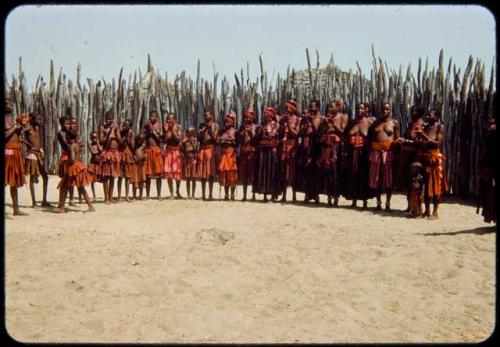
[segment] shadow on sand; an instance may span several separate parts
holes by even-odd
[[[440,233],[428,233],[420,234],[418,235],[429,236],[451,236],[465,234],[470,234],[483,235],[493,233],[497,230],[495,225],[491,226],[477,227],[476,228],[457,231],[448,232]]]

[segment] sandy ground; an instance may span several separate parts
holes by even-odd
[[[393,199],[394,213],[374,212],[374,199],[367,211],[349,209],[347,200],[340,199],[341,208],[311,207],[292,204],[187,200],[125,202],[113,205],[95,204],[95,213],[83,213],[86,205],[78,205],[62,216],[41,208],[31,209],[28,188],[20,189],[21,204],[29,217],[13,217],[8,193],[6,197],[6,326],[11,337],[24,342],[430,342],[478,342],[489,337],[495,326],[495,228],[484,223],[473,207],[455,203],[444,203],[438,221],[406,219],[401,211],[405,206],[404,196],[396,195]],[[49,183],[49,202],[57,201],[56,176]],[[101,185],[97,192],[102,199]]]

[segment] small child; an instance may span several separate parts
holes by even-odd
[[[145,185],[146,181],[145,165],[146,155],[144,151],[145,145],[145,137],[142,132],[136,136],[135,141],[134,157],[135,169],[132,173],[131,180],[133,187],[133,199],[143,200],[143,189]],[[136,190],[139,189],[139,197],[136,196]]]
[[[190,127],[186,129],[184,138],[182,140],[182,153],[184,166],[183,167],[183,177],[186,181],[187,195],[188,199],[194,199],[196,184],[197,146],[197,140],[195,134],[195,127]]]
[[[95,186],[94,185],[95,182],[101,182],[100,158],[100,154],[102,150],[102,147],[99,142],[97,132],[93,131],[90,135],[90,141],[88,144],[88,149],[91,156],[88,165],[87,170],[92,178],[91,188],[93,196],[93,201],[96,202]]]
[[[420,162],[415,162],[411,164],[411,171],[410,169],[411,179],[409,193],[410,218],[420,217],[422,214],[423,194],[424,178],[422,173],[423,167]]]

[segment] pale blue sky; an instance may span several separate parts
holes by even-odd
[[[250,73],[253,81],[259,72],[259,57],[262,52],[264,66],[270,75],[274,71],[284,76],[288,64],[298,69],[307,68],[305,49],[310,48],[313,67],[316,61],[315,48],[319,50],[321,66],[326,65],[333,52],[337,64],[344,69],[356,69],[356,59],[360,64],[365,74],[369,74],[371,66],[371,43],[375,48],[376,54],[387,60],[388,67],[397,69],[401,63],[405,69],[410,61],[416,72],[418,57],[429,57],[430,66],[437,65],[439,50],[444,47],[446,65],[450,56],[463,69],[470,54],[484,61],[489,70],[495,54],[495,19],[487,9],[478,6],[368,5],[343,6],[339,5],[216,5],[94,6],[24,6],[14,9],[6,20],[6,70],[8,78],[18,71],[18,57],[22,56],[28,85],[34,84],[39,72],[47,79],[49,74],[49,62],[52,57],[57,71],[61,67],[68,78],[75,79],[77,62],[82,64],[82,76],[97,79],[103,77],[108,81],[118,76],[120,66],[124,68],[125,78],[136,69],[146,70],[147,53],[151,54],[153,64],[164,75],[167,71],[170,78],[184,70],[195,79],[197,60],[201,60],[201,77],[213,79],[213,61],[220,76],[227,75],[230,81],[234,82],[233,74],[243,68],[246,75],[246,62],[250,62]]]

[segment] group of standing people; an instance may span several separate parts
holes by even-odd
[[[181,180],[186,180],[187,198],[194,198],[197,181],[201,181],[202,200],[213,200],[213,184],[217,175],[226,200],[234,200],[236,186],[239,182],[243,187],[243,201],[247,200],[248,187],[251,186],[252,200],[256,200],[256,194],[263,194],[263,201],[286,201],[288,186],[292,191],[292,201],[297,202],[297,191],[305,194],[304,203],[319,203],[320,194],[326,195],[328,206],[337,207],[340,195],[351,201],[354,208],[360,199],[364,210],[369,199],[376,198],[376,210],[382,210],[382,194],[386,194],[385,209],[389,212],[393,188],[407,191],[408,211],[411,217],[424,216],[432,219],[437,218],[440,198],[448,189],[444,169],[444,157],[439,150],[445,137],[438,110],[425,111],[417,106],[411,109],[411,121],[405,134],[400,134],[400,123],[393,118],[390,104],[382,104],[379,117],[372,116],[370,103],[360,103],[356,106],[355,118],[351,120],[345,113],[343,99],[329,102],[326,115],[322,115],[319,100],[312,100],[307,110],[299,114],[296,101],[292,99],[285,102],[285,113],[280,115],[274,106],[265,107],[262,123],[256,125],[254,109],[244,110],[242,124],[237,128],[235,112],[225,115],[222,127],[214,121],[214,110],[209,106],[204,108],[204,121],[197,130],[190,126],[184,132],[173,113],[165,112],[165,123],[160,122],[156,111],[151,111],[147,121],[138,134],[134,134],[131,120],[126,119],[120,129],[111,111],[105,112],[104,121],[98,132],[91,132],[88,144],[90,159],[86,166],[82,161],[81,148],[87,145],[80,139],[77,120],[66,116],[61,118],[57,139],[61,149],[59,161],[60,193],[57,211],[63,213],[67,195],[72,205],[75,186],[80,199],[85,199],[90,211],[95,210],[85,188],[90,184],[95,202],[95,182],[103,183],[104,203],[108,204],[120,201],[122,184],[125,189],[124,200],[143,199],[143,187],[149,199],[152,179],[156,182],[157,199],[161,199],[162,178],[167,180],[171,199],[182,198],[179,191]],[[43,195],[42,206],[51,206],[47,201],[47,173],[44,164],[41,130],[43,115],[34,113],[13,119],[12,101],[6,99],[6,177],[6,184],[10,185],[15,215],[21,215],[17,199],[17,187],[24,185],[24,161],[30,180],[32,203],[36,207],[34,186],[40,174],[43,180]],[[25,157],[20,153],[21,142],[25,143],[27,150]],[[114,196],[115,178],[117,182],[118,200]]]

